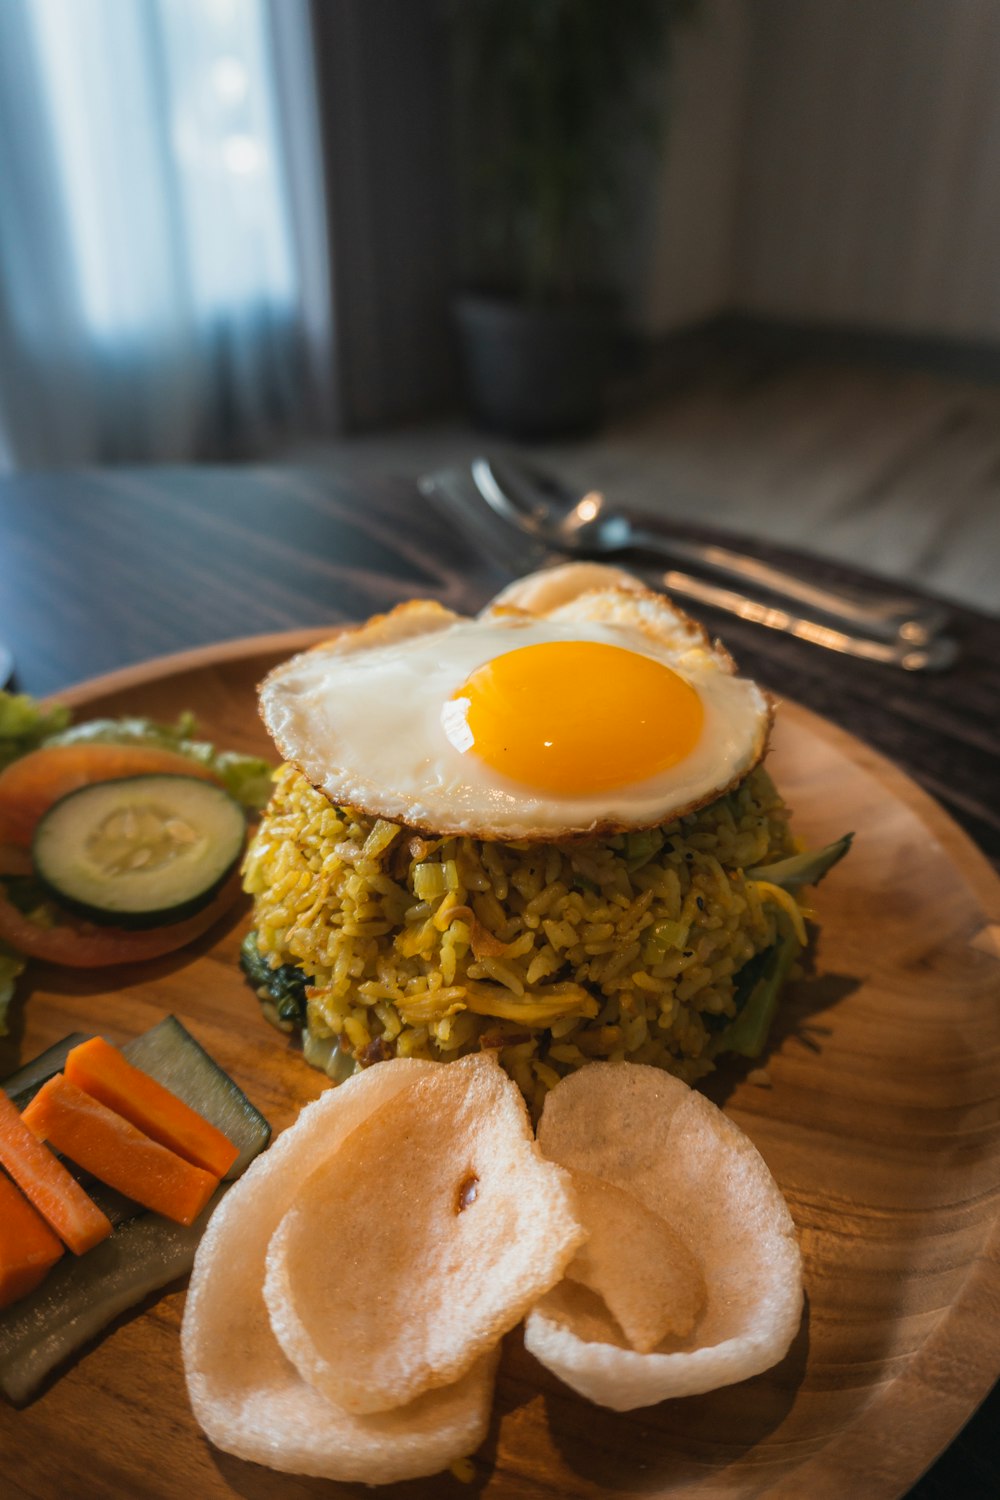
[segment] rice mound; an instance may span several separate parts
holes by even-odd
[[[291,765],[278,771],[274,794],[246,856],[243,884],[254,897],[258,950],[272,968],[293,964],[306,975],[305,1055],[338,1076],[391,1056],[447,1061],[479,1049],[495,1050],[535,1113],[558,1080],[596,1058],[652,1064],[690,1082],[710,1072],[736,1010],[734,977],[747,962],[775,942],[782,914],[773,887],[761,888],[743,872],[794,853],[787,809],[762,766],[713,804],[663,827],[614,836],[538,844],[430,836],[332,804]]]

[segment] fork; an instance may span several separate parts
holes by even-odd
[[[558,478],[508,456],[501,459],[478,456],[469,467],[477,491],[502,520],[565,553],[594,557],[641,551],[669,562],[691,563],[713,576],[753,587],[817,611],[838,626],[887,641],[925,647],[940,631],[948,619],[944,607],[907,598],[839,590],[813,584],[764,561],[716,544],[704,544],[640,522],[622,509],[612,509],[603,493],[591,491],[581,497]]]
[[[958,647],[953,639],[939,634],[922,646],[903,639],[884,641],[771,606],[746,594],[670,569],[655,578],[667,592],[679,598],[688,599],[835,652],[912,671],[937,671],[945,669],[955,661]],[[540,537],[514,526],[485,503],[469,469],[447,468],[420,477],[417,482],[418,491],[450,519],[501,569],[515,574],[559,562],[566,555],[545,544]]]

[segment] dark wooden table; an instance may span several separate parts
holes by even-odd
[[[463,612],[477,608],[513,574],[498,554],[485,556],[407,482],[359,480],[345,462],[322,470],[244,468],[123,470],[21,476],[0,481],[0,637],[15,653],[17,687],[37,695],[52,694],[76,681],[159,654],[240,636],[364,617],[415,595],[434,597]],[[723,636],[744,670],[781,695],[798,700],[884,752],[933,794],[1000,868],[1000,620],[956,607],[954,629],[963,651],[956,667],[933,677],[859,662],[704,609],[692,611]],[[919,1500],[973,1500],[1000,1495],[1000,1387],[912,1492]],[[757,545],[753,550],[816,581],[862,583],[863,576],[834,564]]]

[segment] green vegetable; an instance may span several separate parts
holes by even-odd
[[[664,841],[663,831],[657,827],[629,832],[624,837],[624,852],[630,871],[634,872],[650,861],[662,848]]]
[[[145,774],[89,784],[61,798],[39,819],[31,852],[39,880],[64,906],[90,920],[128,927],[151,927],[179,921],[202,909],[215,896],[238,862],[245,842],[245,811],[219,785],[191,775]]]
[[[191,712],[183,712],[172,726],[139,716],[92,720],[71,727],[49,737],[45,743],[57,745],[88,742],[122,744],[141,744],[170,750],[212,770],[222,781],[229,793],[244,806],[256,810],[263,808],[270,797],[272,768],[264,759],[228,750],[219,751],[209,742],[196,738],[198,724]]]
[[[117,1227],[112,1235],[81,1258],[65,1255],[36,1290],[0,1314],[0,1387],[11,1401],[24,1404],[53,1369],[103,1330],[116,1317],[189,1270],[210,1216],[231,1184],[223,1182],[199,1217],[188,1228],[146,1212]]]
[[[264,808],[270,796],[273,769],[264,759],[228,750],[218,751],[211,743],[195,738],[198,726],[194,715],[185,711],[172,726],[139,716],[94,720],[70,726],[71,711],[63,705],[42,706],[31,696],[0,691],[0,771],[16,759],[41,746],[91,742],[142,744],[168,749],[212,770],[219,777],[229,794],[244,807],[256,811]],[[13,983],[25,966],[21,957],[0,944],[0,1036],[6,1034],[6,1012],[13,994]],[[7,881],[6,894],[22,911],[31,911],[48,898],[35,881]],[[21,885],[34,887],[38,894],[19,898],[18,889]]]
[[[683,950],[687,942],[691,924],[664,918],[653,924],[643,950],[643,962],[648,967],[662,961],[668,950]]]
[[[38,1055],[14,1073],[5,1078],[2,1086],[19,1110],[23,1109],[46,1080],[62,1069],[69,1051],[78,1044],[88,1040],[88,1034],[76,1031]]]
[[[0,1390],[19,1404],[29,1399],[52,1369],[83,1346],[116,1317],[189,1270],[210,1216],[232,1183],[225,1180],[192,1226],[184,1227],[121,1200],[125,1208],[112,1216],[119,1225],[111,1236],[82,1257],[64,1256],[38,1289],[0,1314]],[[230,1077],[220,1069],[175,1017],[169,1016],[150,1031],[126,1044],[122,1050],[131,1062],[177,1094],[242,1148],[228,1176],[237,1177],[268,1142],[271,1128]],[[52,1048],[7,1080],[3,1087],[19,1098],[61,1067],[70,1046],[80,1039],[77,1035]]]
[[[781,990],[801,949],[789,922],[784,917],[778,916],[779,937],[773,945],[753,957],[738,973],[736,993],[737,1015],[719,1035],[713,1050],[715,1055],[728,1052],[756,1059],[763,1051],[776,1013]]]
[[[2,1087],[21,1112],[46,1081],[63,1069],[67,1055],[74,1046],[89,1039],[87,1034],[78,1032],[69,1035],[40,1054],[3,1081]],[[145,1212],[141,1205],[108,1185],[101,1183],[72,1167],[71,1169],[91,1198],[115,1227]]]
[[[269,1001],[273,1002],[276,1021],[285,1029],[306,1023],[306,987],[311,981],[297,965],[285,964],[273,969],[258,950],[256,931],[250,931],[244,939],[240,951],[240,964],[246,976],[257,992],[264,990]]]
[[[771,864],[747,870],[745,874],[748,879],[766,881],[789,891],[797,891],[801,886],[818,884],[823,877],[850,849],[854,835],[850,833],[818,850],[805,852]]]
[[[42,706],[27,694],[12,694],[0,689],[0,770],[16,759],[34,749],[58,731],[64,730],[70,721],[70,711],[62,705]]]
[[[339,1044],[337,1036],[320,1038],[314,1036],[306,1025],[302,1032],[303,1057],[309,1065],[323,1071],[336,1083],[341,1083],[358,1071],[358,1064],[349,1051],[345,1051]]]
[[[249,810],[261,811],[270,799],[274,767],[263,759],[228,750],[213,752],[206,762],[219,776],[229,794]]]
[[[122,1046],[122,1051],[132,1064],[155,1079],[217,1128],[240,1149],[240,1154],[226,1175],[226,1180],[238,1177],[250,1162],[268,1143],[271,1132],[269,1124],[233,1080],[210,1056],[174,1016],[168,1015],[153,1028]]]
[[[378,859],[391,845],[401,830],[400,826],[382,819],[377,819],[366,839],[362,849],[362,857],[366,859]]]
[[[445,895],[448,891],[458,889],[460,883],[455,860],[447,860],[443,862],[429,861],[416,864],[413,869],[413,887],[414,893],[420,901],[429,901]]]

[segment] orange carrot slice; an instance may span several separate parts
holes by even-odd
[[[4,1091],[0,1088],[0,1162],[51,1227],[75,1254],[82,1254],[111,1234],[112,1226],[109,1220],[46,1146],[36,1138]]]
[[[68,1081],[61,1073],[49,1079],[26,1107],[22,1117],[29,1129],[92,1175],[145,1206],[187,1226],[201,1211],[218,1184],[218,1178],[180,1158],[177,1154],[154,1141],[122,1117]]]
[[[63,1255],[63,1246],[43,1218],[8,1177],[0,1172],[0,1309],[25,1296],[41,1283],[50,1268]]]
[[[88,784],[144,774],[169,773],[188,775],[219,783],[219,778],[204,766],[174,752],[144,745],[85,743],[43,747],[16,759],[0,773],[0,823],[4,840],[22,848],[30,848],[35,828],[42,815],[60,798]]]
[[[225,1175],[239,1154],[238,1149],[225,1135],[169,1090],[127,1060],[119,1050],[100,1037],[95,1037],[75,1047],[68,1053],[63,1070],[67,1080],[121,1116],[156,1142],[219,1178]]]

